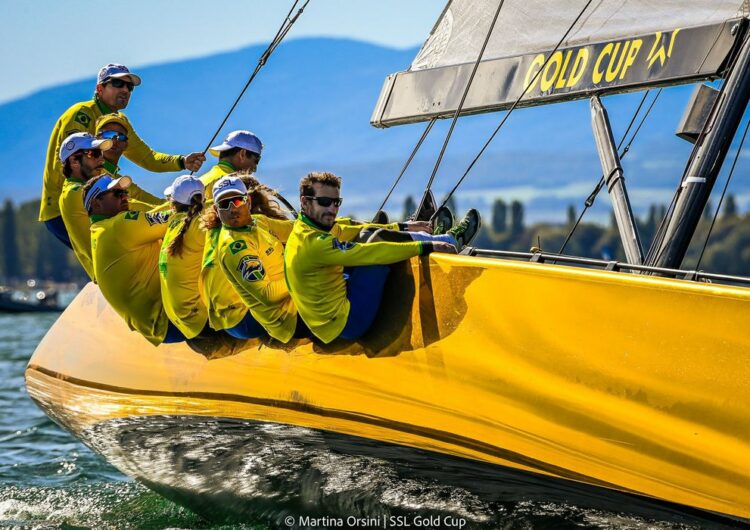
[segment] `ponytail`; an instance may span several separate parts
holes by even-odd
[[[203,208],[203,195],[194,195],[191,199],[190,205],[184,205],[172,202],[177,212],[187,211],[187,214],[178,233],[175,237],[169,244],[167,248],[167,252],[169,256],[181,257],[183,249],[184,236],[188,229],[194,218],[199,215]]]

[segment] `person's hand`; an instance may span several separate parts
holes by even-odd
[[[199,170],[206,159],[205,155],[199,152],[196,152],[185,155],[183,162],[186,170],[193,172],[195,172]]]
[[[456,248],[453,244],[445,242],[439,241],[433,241],[433,252],[441,253],[456,254],[458,253]]]
[[[423,232],[432,233],[432,227],[429,221],[406,221],[406,231],[413,232]]]

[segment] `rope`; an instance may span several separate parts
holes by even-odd
[[[254,70],[243,88],[212,137],[202,152],[204,156],[217,137],[241,99],[255,78],[277,47],[285,37],[293,25],[302,13],[311,0],[306,0],[293,17],[289,18],[300,0],[295,0],[292,6],[271,42],[264,52],[262,53]]]
[[[464,103],[474,79],[475,75],[493,31],[503,5],[505,0],[501,0],[496,11],[478,56],[476,60],[458,106],[454,114],[450,127],[436,161],[431,175],[426,186],[424,194],[417,211],[417,219],[427,197],[434,180],[441,163]]]
[[[407,169],[436,121],[434,117],[428,124],[421,137],[412,151],[408,159],[402,168],[398,176],[383,200],[378,210],[383,210],[392,193],[395,189]]]
[[[720,198],[710,226],[702,248],[696,265],[695,270],[699,269],[702,259],[720,210],[723,201],[731,180],[739,157],[750,127],[750,119],[748,119],[743,135],[736,153]]]
[[[557,253],[561,255],[569,242],[587,210],[593,205],[598,194],[601,190],[606,180],[604,175],[602,175],[594,189],[584,202],[584,207],[582,211],[574,225],[571,229],[559,251]],[[648,116],[653,108],[656,101],[661,93],[661,87],[657,92],[651,103],[625,148],[621,152],[619,156],[621,161],[627,155],[634,140]],[[619,152],[625,140],[651,90],[647,90],[640,102],[630,122],[617,147]]]
[[[531,80],[522,93],[514,102],[500,123],[491,135],[482,148],[467,168],[462,176],[454,187],[446,196],[438,209],[446,205],[455,192],[465,179],[471,170],[495,137],[517,106],[520,101],[534,84],[554,54],[566,39],[573,28],[578,22],[593,0],[589,0],[586,4],[547,58],[539,70]]]

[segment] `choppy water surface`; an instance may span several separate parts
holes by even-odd
[[[306,439],[293,428],[261,427],[252,435],[253,444],[241,440],[248,431],[241,425],[237,425],[240,451],[232,456],[232,430],[210,422],[190,430],[190,419],[153,420],[152,424],[138,424],[134,429],[152,429],[144,439],[153,441],[174,431],[175,440],[189,453],[195,449],[205,451],[194,462],[217,462],[208,474],[226,485],[232,476],[221,477],[221,469],[247,471],[234,488],[240,493],[243,487],[258,487],[257,477],[276,477],[262,482],[266,488],[272,481],[278,486],[266,495],[266,510],[275,517],[222,526],[205,520],[127,478],[48,419],[27,396],[22,376],[30,354],[58,315],[0,315],[0,528],[71,529],[195,529],[266,528],[268,523],[284,528],[291,496],[295,505],[319,516],[302,520],[312,527],[397,528],[432,527],[429,514],[443,513],[442,523],[466,519],[466,528],[541,529],[576,528],[603,529],[697,529],[707,527],[730,528],[655,512],[637,512],[612,500],[596,508],[582,496],[583,502],[563,500],[549,487],[535,489],[535,484],[508,477],[501,502],[485,502],[464,488],[448,487],[431,477],[405,475],[390,463],[414,458],[395,447],[387,460],[362,455],[354,446],[337,453],[335,435],[311,432]],[[159,454],[159,449],[171,444],[150,444],[148,460],[168,474],[170,453]],[[100,428],[99,440],[107,441],[107,430],[115,426],[121,435],[124,426],[114,424]],[[447,470],[436,465],[434,476]],[[135,445],[128,450],[134,452],[145,450]],[[349,522],[346,512],[357,516]],[[455,515],[456,519],[445,519],[445,514]]]

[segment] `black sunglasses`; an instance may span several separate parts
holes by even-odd
[[[343,198],[320,197],[310,196],[306,196],[307,199],[317,201],[320,206],[324,207],[328,207],[332,205],[338,207],[343,203]]]
[[[134,84],[130,82],[117,78],[110,78],[107,82],[115,88],[120,88],[127,87],[128,91],[131,92],[134,90]]]
[[[92,149],[89,149],[81,151],[75,155],[77,158],[82,159],[84,156],[89,159],[97,159],[102,157],[103,153],[101,149],[96,148]]]

